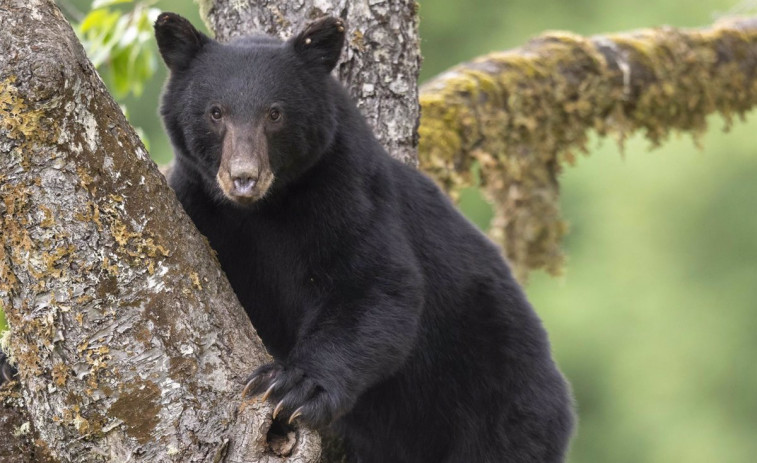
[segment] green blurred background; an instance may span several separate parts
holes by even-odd
[[[555,278],[535,273],[526,289],[550,333],[556,358],[573,385],[581,422],[571,453],[570,462],[657,463],[685,462],[698,463],[757,461],[757,332],[757,151],[754,147],[757,121],[736,122],[729,133],[723,133],[724,120],[713,116],[699,151],[688,136],[677,137],[651,153],[647,142],[637,137],[628,142],[624,156],[610,139],[591,142],[591,154],[562,175],[562,204],[572,229],[564,243],[569,259],[564,277]],[[492,0],[420,0],[424,80],[457,63],[490,51],[517,47],[542,31],[560,29],[588,35],[664,25],[692,27],[708,25],[723,15],[738,12],[757,14],[757,0]],[[124,99],[133,123],[146,131],[154,159],[165,163],[172,153],[156,115],[160,88],[165,75],[162,66],[141,97]],[[483,228],[491,213],[473,190],[464,196],[461,207]],[[196,6],[185,0],[160,0],[154,5],[162,10],[180,12],[199,24]],[[69,0],[64,2],[86,12],[90,2]]]

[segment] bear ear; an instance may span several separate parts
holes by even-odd
[[[185,69],[196,55],[211,39],[199,31],[186,19],[174,13],[161,13],[154,24],[155,35],[157,40],[159,51],[168,68],[172,71],[179,71]]]
[[[296,54],[307,63],[316,67],[324,69],[328,73],[335,67],[340,57],[345,37],[345,25],[342,19],[331,17],[322,17],[308,24],[300,33],[289,40],[289,44],[293,47]]]

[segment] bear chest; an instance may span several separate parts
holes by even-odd
[[[220,263],[241,303],[265,345],[275,357],[285,357],[296,341],[305,324],[314,317],[330,290],[328,280],[323,269],[322,249],[317,249],[310,245],[302,232],[279,224],[256,220],[239,221],[225,220],[223,227],[210,227],[203,231],[217,254]]]

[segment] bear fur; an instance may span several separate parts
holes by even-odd
[[[210,242],[239,299],[275,361],[253,372],[244,391],[249,395],[261,394],[275,406],[278,421],[300,422],[342,436],[352,460],[362,463],[448,463],[563,462],[574,422],[569,387],[553,362],[545,330],[501,257],[499,249],[459,213],[433,182],[416,170],[388,156],[341,85],[330,74],[339,59],[345,36],[342,20],[328,17],[316,20],[287,42],[256,35],[222,44],[198,32],[184,17],[164,12],[154,24],[159,50],[170,71],[160,110],[177,157],[169,181],[187,213]]]

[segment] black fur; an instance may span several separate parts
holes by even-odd
[[[4,352],[0,352],[0,385],[14,380],[17,378],[17,371],[15,367],[11,364],[7,356]]]
[[[280,419],[291,418],[343,435],[354,459],[362,463],[444,463],[563,462],[574,422],[568,387],[552,360],[546,333],[494,245],[455,210],[452,204],[428,178],[387,155],[339,83],[329,75],[342,46],[344,26],[330,17],[316,22],[288,42],[256,38],[239,40],[225,45],[187,31],[180,17],[163,14],[156,23],[158,42],[172,72],[164,93],[161,112],[176,153],[176,164],[169,181],[188,214],[214,247],[234,289],[275,362],[254,372],[247,389],[253,394],[268,392],[269,401],[280,405]],[[215,180],[226,150],[224,140],[231,129],[263,137],[248,146],[263,146],[275,179],[262,198],[247,206],[232,201]],[[207,118],[209,106],[224,109],[220,122]],[[280,108],[283,118],[271,123],[270,107]],[[172,24],[181,24],[181,35],[170,31]],[[177,39],[180,35],[191,42],[191,48]]]

